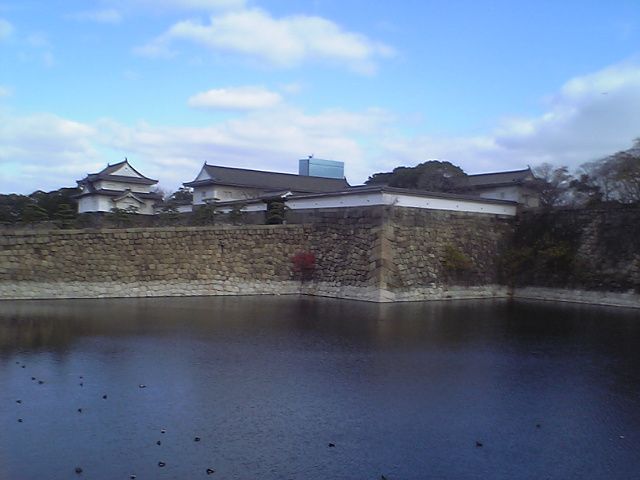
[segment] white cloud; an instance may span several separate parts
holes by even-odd
[[[0,192],[20,188],[26,192],[69,185],[86,173],[126,155],[147,175],[158,178],[166,188],[177,188],[182,182],[192,180],[203,161],[225,165],[288,172],[296,172],[297,159],[313,153],[320,157],[346,161],[346,175],[353,184],[364,181],[372,173],[391,169],[399,165],[413,165],[429,159],[448,160],[470,173],[520,168],[548,161],[572,167],[631,146],[632,139],[640,135],[640,64],[624,63],[569,80],[550,101],[546,113],[536,117],[506,120],[492,131],[472,137],[441,137],[401,134],[403,121],[382,110],[372,109],[359,112],[331,109],[313,115],[282,103],[265,110],[250,111],[236,118],[201,127],[175,127],[141,123],[131,126],[107,119],[88,125],[51,115],[13,116],[0,112],[0,162],[3,174],[0,178]]]
[[[100,23],[115,24],[122,22],[122,15],[117,9],[103,9],[101,10],[94,10],[78,12],[67,15],[66,18],[78,21],[88,21]]]
[[[381,128],[389,119],[383,112],[375,110],[356,113],[339,110],[328,110],[316,115],[309,115],[292,107],[281,107],[274,110],[253,112],[243,117],[204,127],[164,127],[140,123],[131,128],[112,121],[102,121],[97,127],[101,134],[101,142],[118,151],[130,153],[131,158],[143,159],[149,169],[149,175],[160,177],[162,183],[175,188],[182,182],[192,180],[203,161],[224,165],[289,172],[297,172],[297,160],[313,152],[319,156],[347,161],[348,175],[362,175],[360,166],[366,163],[365,149],[357,137],[370,135]]]
[[[108,155],[127,156],[148,176],[158,178],[166,188],[176,188],[183,182],[192,180],[204,160],[224,165],[290,172],[297,172],[297,160],[311,153],[327,158],[347,161],[347,174],[353,177],[364,175],[361,167],[366,165],[366,147],[361,144],[360,138],[371,136],[390,120],[384,112],[373,110],[353,113],[341,110],[328,110],[316,115],[309,115],[296,108],[280,106],[268,111],[255,111],[238,118],[203,127],[173,127],[152,125],[142,122],[130,127],[106,118],[90,125],[72,121],[48,114],[12,117],[0,114],[0,167],[9,174],[0,177],[0,191],[16,190],[27,193],[37,189],[51,189],[66,185],[73,185],[75,180],[115,158]]]
[[[261,87],[248,86],[246,87],[234,87],[208,90],[208,91],[196,94],[188,99],[188,105],[193,108],[210,109],[235,110],[251,110],[271,108],[279,104],[282,100],[281,95],[276,92],[271,91]]]
[[[135,51],[138,53],[153,56],[166,55],[172,53],[171,46],[177,41],[188,41],[205,47],[213,51],[244,55],[280,67],[290,67],[298,65],[308,60],[320,60],[345,65],[355,71],[362,73],[374,73],[378,59],[393,56],[393,49],[379,42],[374,41],[361,34],[346,31],[336,24],[326,19],[316,16],[296,15],[279,18],[275,18],[261,9],[254,8],[228,12],[218,16],[212,16],[209,23],[204,23],[194,20],[187,20],[176,23],[160,36]]]
[[[11,23],[6,20],[2,18],[0,18],[0,41],[9,37],[13,33],[14,29],[14,28]]]
[[[474,173],[521,168],[529,165],[533,166],[548,162],[559,166],[564,165],[573,169],[584,163],[630,147],[634,138],[640,136],[640,63],[625,62],[594,73],[569,79],[548,102],[546,112],[536,117],[506,119],[492,131],[473,137],[435,137],[427,135],[419,135],[411,138],[395,135],[380,138],[376,154],[370,158],[370,166],[376,171],[388,170],[399,165],[413,165],[429,159],[447,160],[462,167],[467,172]]]
[[[0,169],[4,172],[0,177],[0,192],[5,193],[12,192],[29,193],[38,189],[52,189],[75,184],[78,175],[85,173],[87,166],[95,166],[99,157],[95,144],[95,131],[93,127],[50,114],[40,114],[20,116],[13,115],[0,111]]]
[[[4,97],[8,97],[12,95],[13,92],[12,89],[6,86],[0,85],[0,98]]]
[[[519,157],[531,164],[546,162],[574,167],[584,162],[598,158],[629,146],[632,140],[640,135],[640,64],[628,62],[609,67],[595,73],[574,78],[568,81],[552,99],[547,112],[537,118],[508,120],[494,134],[496,145],[515,158]]]
[[[156,8],[186,9],[195,10],[215,10],[222,9],[241,8],[246,4],[245,0],[132,0],[135,2],[142,5],[147,5]]]

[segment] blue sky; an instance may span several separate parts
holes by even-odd
[[[345,161],[348,180],[355,185],[372,173],[431,159],[449,160],[470,173],[519,168],[546,162],[573,167],[629,146],[640,133],[640,1],[407,1],[319,0],[306,2],[281,0],[0,0],[0,192],[27,193],[73,185],[76,179],[126,157],[144,174],[159,179],[163,189],[172,190],[195,177],[202,163],[291,172],[297,170],[297,160],[308,155]]]

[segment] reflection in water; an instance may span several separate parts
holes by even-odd
[[[0,302],[0,424],[6,426],[0,438],[0,479],[61,479],[75,476],[74,469],[80,465],[83,478],[205,478],[209,467],[217,478],[377,479],[464,478],[633,478],[640,469],[640,312],[630,310],[525,302],[436,302],[383,305],[315,298],[281,297],[219,297],[213,298],[125,299],[22,302]]]

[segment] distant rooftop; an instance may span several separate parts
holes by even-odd
[[[157,180],[151,179],[143,175],[139,172],[125,159],[124,161],[111,165],[109,165],[99,172],[97,173],[88,174],[84,179],[78,181],[78,183],[93,182],[100,180],[107,180],[120,181],[130,183],[153,185],[159,182]],[[114,173],[120,170],[125,165],[129,167],[129,168],[140,177],[135,177],[123,175],[115,175]]]
[[[499,172],[495,172],[469,175],[459,179],[459,188],[474,188],[495,186],[516,185],[520,185],[524,183],[535,179],[535,177],[529,168],[521,170]]]
[[[208,185],[224,185],[254,188],[270,191],[280,191],[284,190],[302,193],[319,193],[343,190],[350,187],[344,178],[339,179],[307,176],[300,175],[230,167],[225,167],[206,164],[202,167],[210,178],[184,183],[186,187],[194,187]]]

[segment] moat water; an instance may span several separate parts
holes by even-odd
[[[206,478],[237,479],[431,479],[640,479],[640,311],[531,302],[460,301],[384,305],[306,297],[190,298],[0,302],[0,480],[61,479],[189,479]]]

